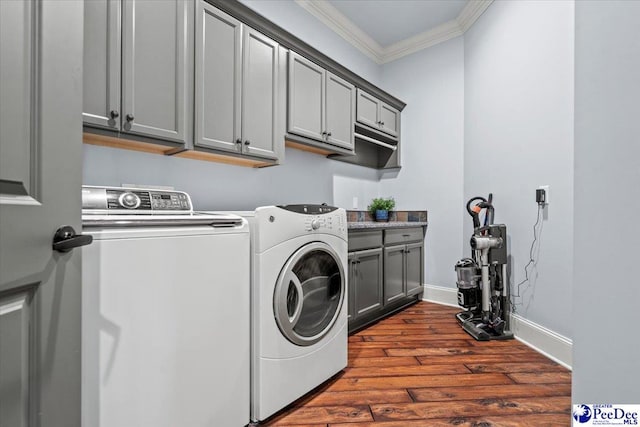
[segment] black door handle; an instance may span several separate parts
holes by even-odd
[[[65,253],[70,251],[74,248],[87,245],[92,243],[93,237],[90,235],[76,234],[76,233],[73,227],[66,225],[59,228],[54,234],[52,248],[56,251]]]

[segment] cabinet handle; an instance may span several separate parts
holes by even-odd
[[[130,114],[127,114],[126,117],[127,122],[132,122],[134,120],[134,116]]]
[[[359,260],[355,262],[357,263],[355,264],[359,264],[362,262]]]
[[[385,123],[382,121],[380,122],[381,126],[384,126]]]
[[[331,131],[330,133],[329,131],[327,134],[328,137],[331,137],[332,135]]]
[[[411,251],[410,250],[406,250],[405,253],[411,253]]]
[[[242,140],[240,139],[236,139],[235,143],[237,144],[241,144],[242,142]]]
[[[248,146],[250,145],[250,141],[249,140],[245,140],[244,143],[244,145]]]
[[[116,110],[111,110],[109,115],[111,119],[115,119],[119,117],[119,112]]]

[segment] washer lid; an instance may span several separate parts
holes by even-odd
[[[280,330],[287,339],[293,343],[302,346],[309,346],[321,340],[331,329],[337,320],[345,297],[346,283],[343,267],[339,257],[330,246],[322,242],[313,242],[298,249],[287,261],[278,278],[274,293],[274,312],[276,321]]]

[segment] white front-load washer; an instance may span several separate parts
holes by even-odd
[[[348,254],[346,213],[344,209],[322,205],[289,205],[258,208],[249,218],[252,232],[252,391],[251,417],[254,422],[264,420],[341,371],[347,364],[347,262]]]

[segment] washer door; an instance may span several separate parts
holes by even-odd
[[[345,279],[343,267],[339,257],[329,245],[321,242],[313,242],[298,249],[287,261],[278,278],[274,294],[274,312],[276,321],[281,331],[286,338],[293,343],[302,346],[309,346],[321,340],[330,330],[336,321],[344,299],[345,291]]]

